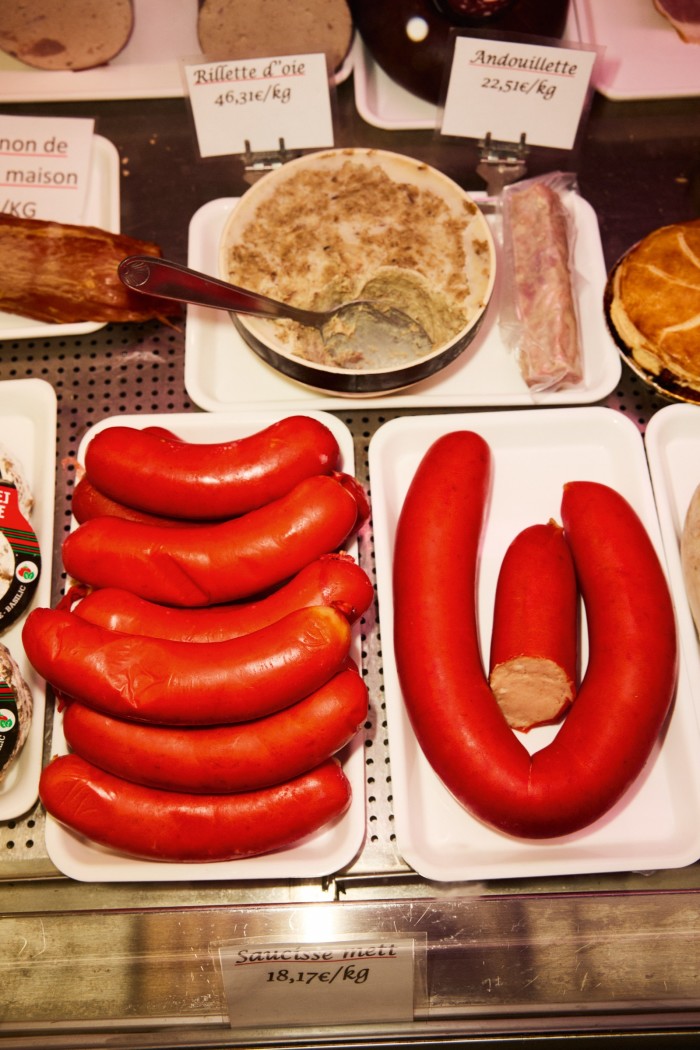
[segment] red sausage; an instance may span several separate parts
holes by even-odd
[[[323,474],[301,481],[291,492],[259,509],[223,523],[171,529],[106,516],[88,521],[67,536],[62,547],[65,571],[75,579],[94,587],[124,587],[147,599],[169,605],[201,606],[251,597],[286,580],[320,556],[338,550],[355,530],[358,520],[358,504],[341,480]]]
[[[672,703],[677,675],[677,648],[674,612],[665,576],[645,528],[629,504],[608,486],[578,481],[565,486],[562,509],[565,533],[572,552],[587,616],[590,658],[576,701],[554,740],[531,757],[506,722],[487,683],[479,651],[475,599],[479,546],[485,519],[490,470],[490,450],[480,436],[470,432],[454,432],[436,441],[420,463],[407,495],[397,528],[394,573],[395,649],[403,696],[419,743],[437,775],[468,811],[488,824],[518,837],[541,838],[569,834],[589,825],[607,812],[632,784],[645,765]]]
[[[186,519],[224,519],[246,513],[284,495],[306,477],[330,472],[338,467],[340,452],[336,438],[324,422],[308,416],[294,414],[259,431],[236,440],[220,443],[198,443],[169,438],[161,428],[109,427],[97,432],[88,443],[85,454],[86,474],[98,489],[118,502],[153,514]]]
[[[519,532],[506,551],[497,581],[491,642],[489,683],[509,725],[514,729],[527,731],[535,726],[556,722],[571,705],[576,690],[578,649],[578,592],[573,559],[562,529],[555,521],[544,524],[536,524]]]
[[[368,705],[367,689],[361,676],[354,668],[348,666],[318,690],[285,710],[237,726],[183,727],[147,725],[109,717],[78,702],[70,702],[63,714],[63,734],[72,750],[99,768],[128,780],[156,788],[197,793],[229,793],[256,789],[289,780],[315,767],[346,745],[355,735],[366,718]]]
[[[290,847],[339,818],[350,807],[351,787],[339,763],[332,757],[314,770],[283,784],[245,793],[196,795],[155,789],[131,783],[101,770],[74,754],[54,758],[41,773],[39,794],[46,811],[66,827],[96,843],[135,858],[176,862],[214,862],[254,856]]]
[[[320,606],[294,611],[278,622],[241,638],[212,643],[181,642],[123,634],[88,623],[69,611],[35,608],[25,620],[22,637],[26,655],[37,672],[63,696],[74,698],[108,714],[150,722],[180,724],[211,724],[246,721],[289,706],[323,685],[344,665],[351,643],[351,628],[345,617],[333,608]]]
[[[250,633],[275,622],[291,611],[313,605],[334,605],[353,623],[367,610],[373,599],[373,585],[364,570],[348,554],[333,554],[323,556],[301,570],[289,581],[261,600],[192,609],[175,608],[153,603],[123,588],[101,588],[86,595],[72,608],[76,615],[92,623],[130,634],[139,634],[176,640],[203,642],[220,641]]]
[[[181,527],[185,522],[181,519],[176,519],[147,513],[118,502],[112,499],[97,489],[87,476],[83,475],[74,488],[71,500],[71,508],[73,516],[79,524],[97,517],[105,516],[114,516],[140,522],[159,525],[166,527]]]

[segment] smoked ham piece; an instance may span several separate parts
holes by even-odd
[[[682,39],[688,43],[700,43],[700,0],[654,0],[654,5],[661,15],[668,19]]]
[[[161,256],[161,250],[157,245],[93,227],[22,218],[2,214],[0,218],[0,310],[49,323],[116,322],[138,322],[180,314],[180,306],[129,291],[118,278],[117,267],[122,259],[131,254]]]

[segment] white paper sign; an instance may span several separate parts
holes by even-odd
[[[80,224],[83,220],[90,173],[94,124],[93,119],[13,116],[0,114],[0,212],[24,218],[34,218],[66,223]]]
[[[414,1014],[414,939],[398,939],[391,941],[353,940],[332,943],[268,942],[243,941],[219,949],[231,1027],[277,1027],[285,1025],[328,1025],[412,1021]]]
[[[443,134],[481,139],[490,133],[493,140],[518,143],[524,133],[527,144],[566,149],[573,147],[596,57],[596,50],[574,49],[459,35],[456,39],[441,128]]]
[[[256,59],[185,64],[184,69],[201,157],[245,153],[247,142],[253,153],[278,150],[282,139],[286,149],[310,149],[331,147],[334,142],[326,57],[322,53]]]

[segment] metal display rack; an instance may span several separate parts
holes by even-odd
[[[700,864],[675,870],[437,885],[420,878],[400,857],[393,832],[391,762],[383,700],[381,625],[375,605],[361,624],[362,666],[372,700],[364,734],[367,829],[363,850],[348,868],[327,879],[309,881],[87,884],[66,879],[55,869],[46,852],[42,807],[0,826],[0,964],[3,992],[0,1008],[0,1042],[10,1047],[162,1047],[412,1045],[508,1046],[521,1041],[548,1047],[603,1038],[621,1045],[693,1046],[700,1037]],[[280,1028],[262,1018],[259,1029],[232,1026],[217,961],[217,945],[240,937],[274,937],[311,928],[340,933],[419,936],[425,943],[427,996],[410,1023]],[[61,594],[60,547],[68,529],[77,446],[89,425],[114,414],[196,412],[183,386],[184,331],[156,324],[110,326],[80,338],[8,341],[0,345],[0,380],[37,377],[50,381],[58,397],[53,597]],[[577,162],[583,192],[597,209],[608,263],[646,228],[691,212],[700,144],[700,100],[625,105],[597,99],[583,153]],[[4,107],[11,112],[98,114],[98,130],[117,144],[122,164],[122,231],[160,241],[167,256],[184,258],[187,219],[203,201],[244,189],[244,172],[231,158],[198,162],[180,99]],[[475,169],[467,147],[439,146],[430,133],[383,133],[364,126],[354,112],[350,88],[339,89],[341,140],[417,154],[454,176]],[[625,368],[619,386],[601,403],[632,418],[641,429],[663,402]],[[337,413],[354,437],[357,477],[368,484],[368,444],[378,427],[399,412],[355,410]],[[633,159],[648,172],[644,185],[620,187]],[[360,545],[359,561],[372,576],[374,555],[370,533]],[[557,159],[534,157],[532,166],[555,167]],[[173,194],[161,192],[166,170],[173,179]],[[651,173],[660,195],[649,210]],[[50,750],[51,717],[46,724],[46,757]]]

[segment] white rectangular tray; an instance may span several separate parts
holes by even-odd
[[[686,669],[682,667],[675,705],[668,727],[640,779],[605,817],[578,833],[542,842],[514,839],[484,825],[469,815],[442,785],[420,750],[404,709],[392,644],[393,622],[391,571],[395,528],[407,488],[424,453],[437,437],[454,429],[474,429],[488,441],[494,456],[493,494],[482,552],[478,599],[483,653],[488,657],[495,580],[507,545],[523,527],[559,517],[563,483],[575,479],[595,480],[615,487],[638,511],[660,553],[662,544],[642,438],[634,423],[611,408],[586,408],[404,417],[385,423],[371,441],[369,455],[377,577],[397,843],[403,858],[421,875],[436,882],[548,876],[686,866],[700,857],[700,737]],[[520,737],[530,750],[541,747],[552,739],[557,727],[542,727]],[[686,624],[679,622],[683,652],[696,644]],[[683,599],[674,591],[676,604]]]
[[[57,404],[53,387],[42,379],[29,378],[0,382],[0,443],[18,462],[34,498],[34,508],[31,521],[39,542],[41,557],[41,571],[36,592],[30,608],[49,605],[51,598],[55,489],[56,433]],[[46,699],[44,682],[33,670],[24,653],[21,636],[26,612],[0,638],[17,663],[31,691],[33,699],[33,716],[29,734],[22,751],[0,786],[0,820],[11,820],[29,811],[36,802],[43,757]]]
[[[68,830],[49,815],[46,820],[45,841],[49,857],[62,873],[77,880],[89,882],[126,882],[273,879],[280,880],[324,877],[348,865],[361,848],[365,833],[365,797],[363,744],[360,733],[340,755],[352,789],[352,805],[341,819],[293,847],[258,857],[211,863],[173,863],[133,859],[101,847]],[[102,420],[87,432],[78,450],[78,461],[83,463],[86,446],[94,435],[107,427],[116,425],[140,427],[163,423],[184,440],[210,442],[233,440],[263,428],[282,415],[254,412],[238,412],[235,416],[195,414],[116,416]],[[354,448],[351,433],[345,425],[331,415],[315,414],[333,431],[341,448],[343,469],[350,473],[354,471]],[[51,753],[60,754],[67,752],[61,716],[56,713]],[[356,556],[356,549],[352,544],[347,550]]]
[[[685,43],[668,20],[659,13],[651,0],[572,0],[582,40],[601,48],[602,54],[596,69],[594,85],[600,93],[613,100],[651,99],[695,96],[700,93],[700,45]]]
[[[687,641],[684,653],[692,692],[700,723],[700,646],[686,595],[680,552],[680,538],[691,498],[700,481],[700,406],[687,404],[668,405],[652,416],[647,426],[644,439],[670,578],[676,595],[677,616]]]
[[[185,339],[185,387],[196,404],[210,412],[233,411],[239,406],[294,410],[305,408],[329,410],[467,407],[586,404],[601,400],[615,388],[621,373],[620,357],[606,327],[602,306],[606,272],[597,218],[589,203],[573,192],[566,198],[576,226],[574,253],[582,329],[584,380],[570,389],[534,395],[526,388],[514,358],[502,340],[498,323],[499,280],[483,325],[473,342],[461,356],[439,374],[405,390],[377,397],[345,397],[312,390],[283,375],[261,360],[245,343],[226,312],[202,307],[188,306]],[[190,223],[188,255],[190,267],[217,276],[220,237],[226,220],[236,204],[236,198],[220,198],[206,204],[196,212]],[[477,203],[482,195],[473,194]]]
[[[93,141],[90,177],[83,220],[86,225],[91,225],[112,232],[120,232],[119,156],[116,148],[110,141],[99,135],[94,135]],[[106,322],[86,322],[59,324],[46,323],[11,313],[0,312],[0,341],[19,339],[61,338],[92,333],[104,327]]]

